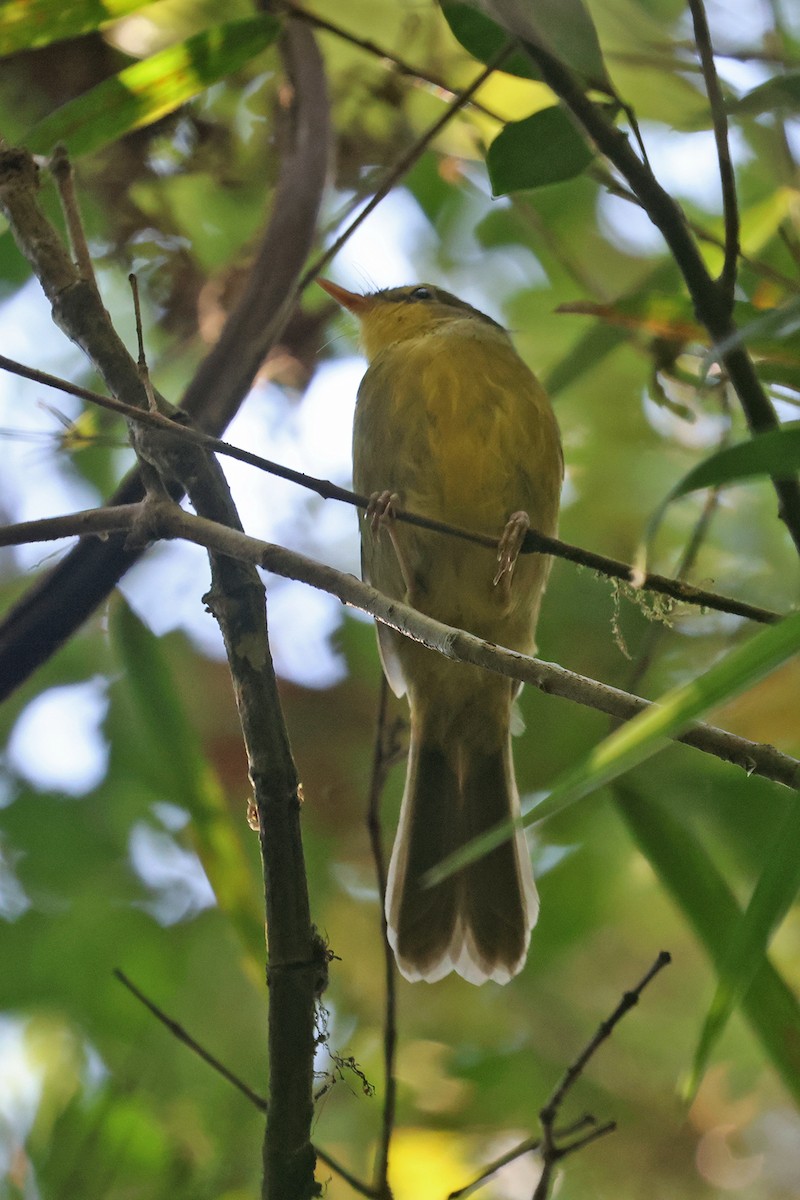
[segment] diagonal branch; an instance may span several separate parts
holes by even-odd
[[[727,299],[731,312],[733,307],[739,252],[739,238],[740,226],[735,177],[730,151],[727,114],[714,60],[714,54],[703,0],[688,0],[692,16],[696,42],[700,57],[712,118],[718,161],[723,204],[724,224],[725,231],[723,268],[718,282],[723,295]]]
[[[368,507],[369,499],[324,479],[314,477],[208,435],[190,426],[179,424],[161,413],[136,409],[121,402],[16,362],[0,355],[0,368],[90,401],[129,420],[168,432],[178,441],[183,440],[216,452],[307,488],[325,499],[333,499],[362,508]],[[591,569],[642,590],[658,593],[678,602],[712,609],[766,624],[774,624],[782,618],[780,613],[688,584],[682,579],[648,573],[640,580],[634,566],[529,529],[522,546],[522,553],[546,553]],[[396,508],[395,519],[446,535],[454,536],[496,551],[499,541],[489,535],[474,532],[409,511]],[[14,526],[3,531],[1,544],[11,544],[11,539],[24,540],[25,526]],[[35,527],[40,534],[48,527],[40,524]],[[0,700],[4,694],[0,684]]]
[[[322,61],[310,30],[290,20],[280,46],[286,68],[293,80],[293,143],[288,154],[282,156],[275,200],[245,295],[228,320],[217,348],[211,351],[187,389],[182,403],[206,430],[219,433],[235,411],[286,314],[286,298],[300,274],[314,237],[317,213],[326,179],[329,118]],[[38,580],[6,615],[0,627],[0,675],[6,695],[26,679],[86,620],[140,555],[126,546],[124,537],[78,544],[54,569]],[[29,220],[27,209],[36,211],[35,178],[27,177],[27,191],[19,193],[20,178],[29,170],[17,151],[13,158],[4,156],[0,178],[0,207],[11,187],[16,208],[9,216],[13,228]],[[77,274],[66,255],[38,260],[37,273],[48,296],[74,284]],[[131,393],[126,391],[111,363],[100,369],[112,393],[136,405],[147,407],[138,378]],[[142,490],[138,472],[132,473],[119,487],[112,502],[124,504],[141,500]],[[98,349],[97,322],[92,319],[83,335],[79,326],[66,332],[79,343],[89,338],[94,352]],[[44,225],[48,245],[53,244],[54,233]],[[35,246],[25,244],[22,251],[36,254]],[[80,294],[84,295],[92,285],[87,283]]]
[[[526,43],[525,49],[541,71],[542,78],[571,112],[588,137],[625,179],[649,218],[662,234],[687,285],[698,319],[708,331],[713,344],[730,346],[720,357],[739,399],[751,432],[756,433],[780,428],[777,415],[757,376],[752,360],[744,347],[735,341],[736,328],[731,318],[729,300],[718,283],[710,276],[679,205],[659,183],[648,166],[638,158],[624,132],[616,128],[602,109],[588,98],[570,70],[563,62],[539,46]],[[795,477],[772,478],[779,503],[779,515],[800,552],[800,484]]]
[[[362,610],[383,623],[455,661],[463,661],[530,684],[546,694],[560,696],[625,722],[653,706],[649,701],[560,667],[486,642],[476,636],[437,621],[400,602],[387,597],[362,581],[294,552],[185,512],[175,504],[149,502],[145,504],[89,511],[66,518],[45,519],[18,526],[31,541],[37,527],[47,534],[42,540],[79,533],[104,535],[123,530],[151,539],[156,537],[185,539],[223,555],[251,563],[283,577],[298,580],[333,595],[345,605]],[[792,788],[800,784],[800,762],[768,745],[759,744],[704,723],[696,723],[674,739],[747,771]]]
[[[543,1171],[532,1200],[545,1200],[549,1193],[553,1172],[559,1160],[599,1136],[614,1129],[613,1123],[593,1130],[590,1134],[566,1146],[559,1146],[556,1141],[555,1126],[561,1106],[566,1096],[602,1043],[610,1037],[616,1026],[622,1019],[638,1002],[642,992],[659,972],[672,961],[669,952],[662,951],[646,974],[634,989],[625,993],[611,1016],[602,1022],[595,1034],[562,1076],[540,1113],[542,1140]]]

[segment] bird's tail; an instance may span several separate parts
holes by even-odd
[[[505,731],[498,747],[476,746],[451,734],[444,746],[433,732],[415,723],[412,730],[406,786],[387,884],[386,910],[390,941],[402,973],[408,979],[434,982],[453,970],[476,985],[490,979],[504,984],[521,969],[526,957],[531,930],[538,913],[538,900],[523,830],[474,863],[432,887],[421,887],[423,876],[456,848],[501,822],[519,816],[519,804],[511,756],[510,737]]]

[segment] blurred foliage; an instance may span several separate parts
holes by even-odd
[[[116,965],[256,1091],[265,1089],[265,1015],[258,847],[246,824],[247,774],[225,664],[180,629],[157,638],[117,598],[4,707],[2,733],[9,735],[37,698],[91,679],[103,682],[108,762],[101,779],[77,797],[9,756],[0,787],[0,1197],[237,1200],[259,1194],[261,1115],[160,1026],[111,976]],[[797,825],[791,794],[684,747],[671,747],[612,787],[547,821],[535,838],[543,907],[525,972],[507,988],[471,989],[459,979],[400,987],[399,1127],[391,1163],[397,1200],[438,1200],[535,1128],[537,1111],[568,1062],[664,947],[675,960],[588,1068],[565,1115],[616,1119],[619,1132],[567,1162],[558,1196],[792,1198],[800,1175],[797,1050],[780,1039],[798,1026],[800,912],[788,904],[764,962],[719,1039],[693,1102],[686,1089],[719,976],[730,984],[731,944],[754,889],[776,857],[776,837]],[[664,496],[711,451],[747,435],[735,399],[707,368],[707,349],[665,248],[596,160],[551,171],[549,185],[492,200],[485,153],[508,121],[546,131],[552,97],[536,79],[495,74],[408,174],[375,234],[342,257],[343,283],[437,281],[501,319],[555,396],[568,468],[561,527],[563,538],[630,562]],[[286,101],[276,51],[264,41],[215,71],[214,85],[156,120],[121,137],[77,159],[81,203],[105,301],[126,338],[133,327],[124,276],[135,268],[144,294],[150,363],[160,389],[175,399],[236,297],[281,159],[278,113]],[[316,1142],[367,1178],[380,1122],[383,978],[377,898],[364,820],[379,672],[370,626],[340,613],[328,638],[343,670],[338,681],[313,689],[287,676],[282,694],[305,795],[304,825],[314,918],[333,948],[325,1047],[355,1061],[378,1091],[369,1099],[357,1074],[321,1051]],[[753,324],[752,352],[783,417],[798,415],[797,71],[800,67],[800,25],[789,1],[765,6],[717,2],[708,9],[732,125],[745,251],[736,299]],[[385,50],[384,55],[320,29],[334,106],[337,164],[320,244],[478,69],[435,6],[402,0],[316,0],[312,12]],[[14,142],[113,77],[175,47],[214,43],[220,9],[206,0],[66,4],[40,0],[0,10],[0,132]],[[613,89],[637,113],[654,166],[699,231],[709,265],[719,268],[722,229],[711,124],[684,6],[676,0],[595,0],[589,5]],[[644,601],[562,561],[555,565],[539,628],[541,654],[585,675],[653,697],[702,673],[753,632],[737,619],[685,609],[659,621]],[[782,612],[797,603],[798,564],[767,481],[723,491],[690,571],[692,580]],[[354,353],[352,327],[312,292],[262,373],[286,398],[273,408],[251,396],[265,456],[299,413],[315,364]],[[49,477],[99,499],[128,464],[119,427],[91,413],[72,434],[30,450],[21,493],[3,483],[0,502],[12,520],[32,513]],[[527,690],[520,705],[526,728],[514,747],[521,792],[542,791],[610,731],[603,715]],[[716,724],[798,754],[798,665],[791,662],[714,715]],[[692,495],[669,506],[653,550],[652,568],[672,574],[694,532],[705,498]],[[0,234],[0,289],[9,321],[29,276],[7,231]],[[497,1200],[531,1196],[536,1171],[527,1157],[500,1173],[482,1193]],[[6,551],[0,563],[3,608],[47,562],[45,550],[36,561]],[[34,337],[81,382],[94,381],[67,353],[39,304]],[[314,514],[297,495],[296,518],[276,517],[285,543],[307,549]],[[356,523],[348,512],[331,540],[333,559],[355,569]],[[402,788],[402,765],[390,777],[384,805],[388,844]],[[240,0],[223,12],[231,29],[254,15]],[[354,1194],[323,1167],[331,1200]],[[500,159],[500,173],[520,166],[517,150]],[[20,450],[5,431],[0,453]],[[41,398],[19,388],[20,406]]]

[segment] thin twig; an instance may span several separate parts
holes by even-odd
[[[380,814],[380,800],[393,756],[393,748],[389,743],[389,691],[386,677],[382,673],[379,691],[379,701],[368,799],[367,822],[379,893],[382,939],[384,954],[385,1002],[384,1033],[384,1100],[382,1113],[381,1134],[376,1155],[373,1186],[375,1194],[380,1197],[389,1197],[388,1170],[390,1146],[395,1121],[396,1099],[395,1059],[397,1039],[397,983],[395,959],[388,941],[388,926],[385,909],[387,873],[383,848]]]
[[[528,1138],[500,1156],[485,1167],[471,1182],[449,1194],[446,1200],[463,1200],[483,1186],[502,1168],[528,1153],[537,1151],[541,1145],[541,1136]],[[556,1136],[560,1139],[571,1136],[590,1125],[591,1133],[562,1148],[565,1154],[573,1147],[577,1149],[597,1137],[597,1123],[594,1117],[589,1114],[585,1114],[570,1125],[557,1131]],[[604,1132],[609,1132],[608,1125],[599,1128]]]
[[[70,246],[81,278],[98,290],[96,278],[81,216],[74,185],[74,176],[66,145],[57,144],[50,161],[50,169],[56,184],[69,238]]]
[[[683,581],[692,570],[719,505],[721,491],[720,487],[713,487],[709,492],[675,570],[675,577]],[[665,624],[660,623],[651,625],[627,682],[628,689],[634,690],[648,670],[657,646],[665,631]],[[717,448],[721,451],[730,441],[730,421],[725,424]],[[729,409],[723,388],[721,402],[722,411],[729,417]]]
[[[218,1058],[205,1048],[178,1022],[172,1018],[152,1000],[119,968],[114,968],[112,973],[153,1016],[179,1041],[187,1047],[244,1095],[260,1112],[266,1112],[267,1108],[266,1100],[222,1063]]]
[[[154,427],[209,450],[237,460],[304,487],[327,499],[335,499],[363,509],[369,504],[369,498],[328,481],[295,470],[206,434],[190,426],[181,425],[165,415],[136,408],[63,380],[0,355],[0,368],[42,384],[93,402],[130,420]],[[724,612],[765,624],[775,624],[782,618],[782,614],[651,572],[646,575],[640,584],[631,565],[539,533],[529,529],[522,547],[522,553],[547,553],[622,581],[647,591],[653,591],[680,602]],[[499,539],[397,508],[395,515],[397,519],[431,531],[460,538],[496,551]]]
[[[513,45],[508,44],[495,54],[473,82],[456,95],[443,114],[408,148],[392,166],[371,198],[338,238],[312,263],[300,280],[297,286],[298,293],[302,292],[332,260],[351,237],[355,231],[419,159],[431,143],[461,109],[469,103],[476,92],[514,51]]]
[[[599,1127],[578,1142],[565,1147],[559,1147],[555,1127],[560,1109],[568,1093],[600,1046],[608,1039],[615,1028],[628,1011],[636,1005],[643,991],[651,981],[671,960],[670,954],[662,950],[653,965],[634,989],[625,993],[611,1016],[602,1022],[587,1045],[570,1065],[554,1089],[539,1115],[542,1132],[542,1147],[543,1169],[532,1200],[547,1200],[554,1169],[561,1158],[600,1136],[613,1130],[613,1123]]]
[[[137,364],[138,372],[147,396],[149,412],[159,411],[155,396],[147,362],[145,349],[138,282],[137,276],[132,272],[128,277],[131,290],[134,308],[138,355]]]
[[[329,33],[390,65],[399,74],[432,86],[450,97],[458,96],[458,92],[442,77],[433,72],[410,63],[398,55],[370,39],[360,37],[336,23],[311,12],[292,2],[286,4],[286,11],[298,19],[306,22],[316,29]],[[472,99],[469,106],[502,124],[504,118],[478,101]]]
[[[267,1113],[267,1101],[202,1045],[178,1022],[173,1019],[133,983],[121,969],[115,967],[112,973],[153,1016],[177,1039],[228,1082],[236,1088],[262,1113]],[[331,1168],[359,1193],[374,1200],[379,1200],[374,1190],[365,1185],[328,1154],[315,1146],[317,1158]]]
[[[740,226],[735,177],[730,151],[727,114],[714,59],[714,54],[703,0],[688,0],[692,16],[696,43],[700,57],[706,89],[711,111],[718,160],[723,206],[725,237],[724,263],[718,282],[732,312],[738,263]]]
[[[481,638],[434,620],[405,604],[388,597],[352,576],[305,556],[249,536],[236,529],[187,513],[175,504],[151,501],[146,503],[90,510],[70,516],[27,522],[0,531],[0,545],[78,535],[120,533],[133,534],[141,540],[152,540],[159,537],[185,539],[225,556],[251,562],[269,572],[303,582],[337,597],[345,605],[360,609],[386,625],[453,660],[467,662],[527,683],[550,695],[557,695],[625,721],[655,706],[651,702],[548,662],[485,642]],[[800,780],[800,762],[770,746],[753,742],[699,721],[671,739],[694,747],[753,774],[795,788]]]
[[[565,1145],[561,1144],[558,1151],[559,1159],[562,1159],[586,1146],[604,1136],[615,1131],[617,1127],[616,1121],[610,1121],[600,1125],[598,1125],[582,1137],[577,1139],[573,1142]]]
[[[529,1138],[500,1156],[482,1169],[479,1175],[474,1178],[466,1185],[449,1193],[446,1200],[466,1200],[467,1196],[478,1190],[505,1166],[528,1153],[538,1150],[541,1144],[541,1138],[537,1136]]]

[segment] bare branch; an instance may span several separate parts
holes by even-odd
[[[235,1087],[257,1108],[264,1113],[267,1109],[267,1101],[226,1067],[220,1060],[193,1038],[183,1026],[172,1018],[134,984],[120,968],[114,968],[113,974],[152,1015],[167,1028],[169,1032],[225,1079]]]
[[[343,604],[365,611],[381,622],[453,660],[467,662],[527,683],[547,694],[565,698],[625,721],[652,707],[652,702],[570,671],[558,665],[492,645],[468,633],[443,624],[398,601],[389,598],[358,579],[296,553],[249,536],[237,530],[185,512],[176,505],[149,500],[145,505],[95,510],[77,514],[73,532],[139,531],[139,538],[183,538],[223,555],[255,564],[282,577],[299,580],[337,597]],[[768,745],[756,743],[699,721],[674,739],[754,774],[792,788],[800,783],[800,762]],[[67,517],[22,523],[5,531],[0,530],[0,544],[29,540],[48,540],[54,527],[60,537],[68,536]],[[48,532],[46,537],[35,539],[37,528]]]
[[[287,296],[296,296],[295,283],[312,244],[318,208],[326,180],[329,115],[323,66],[310,29],[290,20],[280,48],[294,84],[291,114],[292,134],[289,152],[281,156],[278,181],[271,213],[242,299],[228,320],[219,341],[199,367],[181,402],[207,432],[219,433],[236,410],[267,350],[279,334],[289,309]],[[17,602],[0,623],[0,699],[19,685],[75,631],[139,557],[139,551],[127,548],[124,538],[112,538],[105,542],[81,542]],[[35,201],[35,170],[31,158],[18,150],[3,154],[4,173],[0,177],[0,200],[16,202],[11,224],[24,246],[33,220],[44,226],[45,242],[52,245],[54,236]],[[55,253],[37,257],[36,269],[46,293],[57,297],[75,282],[74,269],[55,238]],[[113,501],[124,504],[140,500],[143,486],[136,471],[119,486]],[[132,394],[116,378],[105,375],[110,392],[144,407],[140,383]],[[103,313],[101,323],[87,321],[90,355],[96,351],[107,316]],[[67,334],[79,342],[83,340],[67,322]],[[92,286],[84,282],[83,293]]]
[[[703,0],[689,0],[698,52],[700,56],[707,94],[711,110],[718,161],[723,204],[725,236],[725,248],[723,268],[718,281],[723,294],[727,297],[730,312],[733,307],[739,251],[739,216],[735,177],[730,151],[727,114],[714,60],[714,54]]]
[[[250,465],[309,489],[326,499],[334,499],[362,508],[368,505],[370,499],[326,480],[308,475],[208,435],[190,426],[177,424],[164,414],[140,410],[1,356],[0,368],[90,401],[129,419],[169,433],[175,437]],[[693,586],[684,581],[648,572],[641,583],[631,565],[539,533],[530,529],[526,534],[521,553],[546,553],[591,569],[645,591],[652,591],[680,602],[724,612],[766,624],[775,623],[781,619],[780,613]],[[489,535],[480,534],[405,510],[397,509],[394,514],[398,520],[496,550],[499,541]]]
[[[243,1094],[260,1112],[267,1113],[267,1101],[205,1048],[179,1023],[172,1018],[133,983],[121,969],[115,967],[113,974],[152,1015],[167,1028],[170,1033]],[[317,1158],[346,1181],[359,1194],[378,1200],[374,1191],[355,1177],[345,1168],[319,1147],[315,1147]]]
[[[634,989],[625,993],[617,1007],[609,1018],[602,1022],[595,1034],[583,1050],[568,1068],[539,1114],[542,1131],[542,1148],[543,1170],[532,1200],[545,1200],[549,1193],[554,1168],[561,1158],[600,1136],[613,1130],[615,1126],[611,1123],[599,1127],[583,1138],[564,1147],[558,1145],[554,1127],[561,1107],[568,1093],[600,1046],[607,1040],[620,1020],[637,1004],[642,992],[652,980],[671,960],[669,953],[662,950],[653,965]]]
[[[79,273],[85,281],[92,284],[97,292],[97,284],[75,190],[72,166],[65,146],[61,144],[56,147],[50,162],[50,169],[56,183],[72,250]]]

